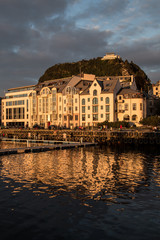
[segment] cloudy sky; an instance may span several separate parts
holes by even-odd
[[[160,79],[160,1],[158,0],[0,0],[0,79],[1,89],[0,94],[3,95],[3,92],[9,88],[32,84],[36,84],[39,78],[47,68],[57,63],[61,63],[93,58],[104,56],[106,52],[114,52],[122,57],[123,60],[127,59],[139,65],[146,73],[153,83]]]

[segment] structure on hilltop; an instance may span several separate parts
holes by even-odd
[[[120,59],[120,56],[115,54],[116,53],[106,53],[106,55],[101,59],[104,60],[109,60],[118,59],[116,58]]]

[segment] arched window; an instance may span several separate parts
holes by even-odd
[[[98,104],[98,98],[94,98],[93,97],[92,104],[96,105],[94,104]]]
[[[136,121],[137,119],[137,115],[133,115],[132,117],[132,121]]]
[[[82,105],[85,105],[85,99],[82,99]]]
[[[107,104],[109,104],[109,97],[106,97],[105,102]]]
[[[124,115],[124,119],[123,117],[124,121],[129,121],[130,119],[129,115],[125,114],[127,115]]]
[[[97,90],[94,90],[93,92],[93,96],[97,96]]]

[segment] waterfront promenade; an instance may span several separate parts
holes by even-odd
[[[160,131],[154,131],[150,129],[143,129],[139,128],[141,129],[127,129],[119,130],[117,129],[109,130],[59,130],[37,129],[39,130],[31,129],[0,129],[0,136],[2,140],[6,138],[13,139],[11,140],[20,139],[38,140],[43,141],[47,140],[50,141],[61,141],[91,143],[95,143],[114,144],[118,143],[129,144],[160,144]]]

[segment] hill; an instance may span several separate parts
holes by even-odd
[[[140,67],[132,62],[129,63],[127,60],[123,61],[122,59],[106,60],[101,60],[101,58],[93,58],[95,59],[86,60],[82,60],[77,62],[57,64],[47,69],[44,74],[40,77],[39,82],[39,83],[42,82],[53,79],[57,79],[71,76],[80,74],[80,72],[83,72],[87,74],[93,74],[97,76],[121,76],[134,75],[135,77],[136,83],[139,90],[142,89],[146,91],[148,91],[148,87],[152,86],[151,85],[151,81]]]

